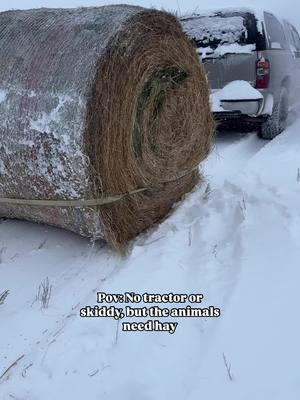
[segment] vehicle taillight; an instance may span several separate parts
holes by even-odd
[[[262,58],[257,61],[256,66],[256,88],[259,89],[264,89],[268,88],[270,80],[270,61],[264,58]]]

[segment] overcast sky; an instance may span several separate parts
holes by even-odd
[[[189,0],[129,0],[119,1],[111,0],[107,1],[95,0],[0,0],[0,11],[14,8],[15,9],[20,9],[42,7],[66,7],[89,6],[98,6],[102,5],[123,3],[140,5],[146,7],[164,8],[168,10],[174,10],[178,11],[182,14],[196,10],[236,6],[246,6],[257,7],[267,9],[275,12],[279,16],[284,16],[300,28],[300,4],[299,0],[287,0],[283,1],[275,0],[219,0],[201,0],[197,1]]]

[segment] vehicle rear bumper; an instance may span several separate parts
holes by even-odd
[[[263,99],[261,98],[259,99],[254,99],[248,100],[250,99],[240,100],[222,100],[220,101],[221,107],[226,112],[239,112],[239,113],[253,117],[255,117],[259,115],[263,107]]]
[[[240,111],[236,111],[228,112],[230,111],[225,111],[223,112],[213,112],[213,115],[215,120],[220,122],[241,121],[255,123],[260,123],[264,122],[268,119],[269,115],[265,115],[251,116],[247,114],[244,114]]]
[[[270,93],[269,89],[263,89],[259,90],[252,87],[248,82],[238,81],[233,81],[227,85],[222,89],[212,89],[210,97],[211,109],[214,114],[216,119],[220,120],[229,119],[240,119],[254,121],[259,120],[266,120],[268,116],[272,114],[273,106],[274,102],[272,93]]]

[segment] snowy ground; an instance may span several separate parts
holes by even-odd
[[[134,242],[130,255],[123,260],[102,244],[91,245],[87,240],[61,230],[17,221],[4,221],[0,226],[0,294],[9,289],[8,296],[0,301],[0,398],[4,400],[45,400],[62,399],[83,400],[162,400],[174,398],[180,400],[283,400],[298,400],[300,396],[300,333],[298,289],[300,280],[300,171],[300,121],[294,121],[286,131],[271,142],[261,141],[255,134],[223,133],[217,137],[216,148],[204,165],[207,184],[192,193],[165,222]],[[203,293],[203,306],[212,305],[221,309],[221,318],[193,318],[175,319],[179,324],[175,333],[159,332],[123,332],[120,323],[110,318],[80,319],[79,312],[82,307],[96,304],[96,291],[111,293]],[[39,285],[47,279],[52,289],[48,307],[44,308],[37,297]]]

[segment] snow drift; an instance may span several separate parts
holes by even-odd
[[[207,81],[196,54],[175,17],[167,13],[130,6],[106,6],[108,7],[69,9],[46,9],[4,12],[0,14],[0,196],[0,215],[59,226],[92,238],[103,238],[117,248],[167,214],[174,202],[193,187],[199,178],[197,165],[209,154],[213,127],[209,106]]]

